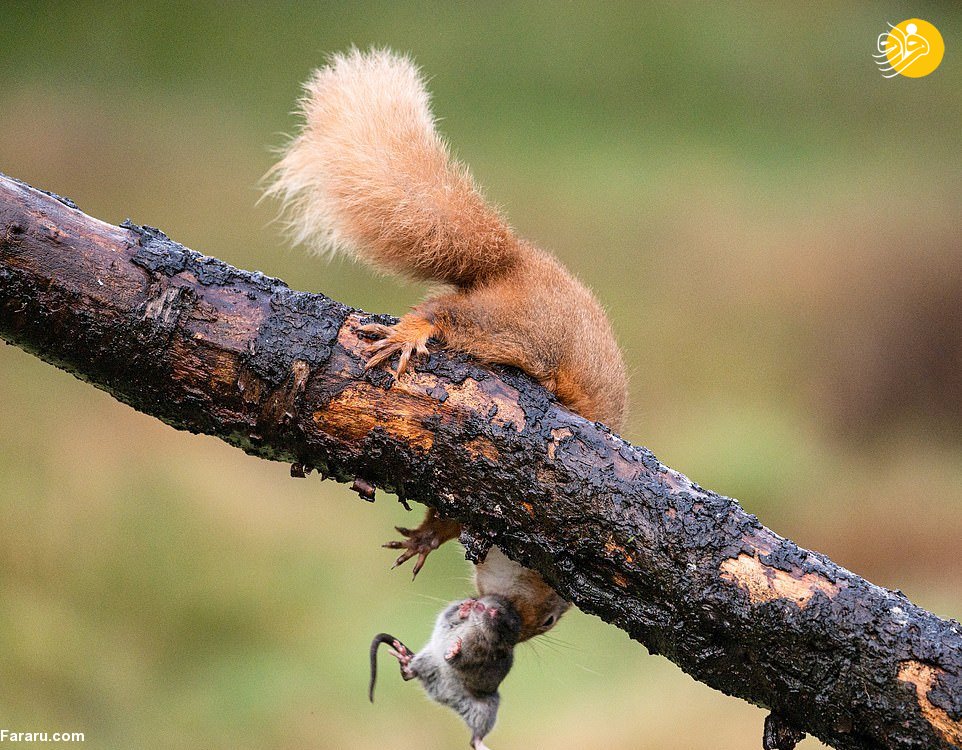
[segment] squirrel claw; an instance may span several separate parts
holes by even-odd
[[[399,379],[407,369],[412,356],[427,356],[431,353],[427,346],[428,341],[435,331],[434,324],[422,318],[405,316],[394,327],[376,323],[359,326],[357,330],[361,333],[380,339],[365,346],[365,353],[370,356],[364,370],[373,369],[399,352],[399,359],[395,379]]]
[[[393,540],[382,545],[383,548],[399,550],[404,550],[397,558],[392,566],[392,570],[403,564],[413,557],[417,556],[412,572],[412,580],[416,577],[423,567],[429,554],[445,540],[437,538],[433,528],[425,528],[411,529],[403,527],[395,527],[399,534],[407,538],[400,540]]]
[[[388,549],[402,550],[391,569],[401,565],[417,555],[412,574],[416,577],[424,565],[429,554],[448,540],[456,538],[460,532],[460,525],[455,521],[441,518],[434,509],[430,509],[422,523],[416,528],[394,527],[404,539],[387,542],[381,546]]]
[[[398,364],[394,379],[399,379],[407,369],[410,360],[414,352],[428,354],[426,347],[420,347],[410,342],[401,343],[384,339],[366,347],[365,352],[372,355],[365,365],[365,370],[372,369],[390,358],[396,353],[400,352]]]
[[[392,330],[390,326],[376,323],[372,323],[358,326],[357,331],[370,336],[378,338],[384,338],[389,336]]]
[[[413,567],[412,574],[412,581],[418,574],[423,567],[427,557],[428,551],[418,552],[415,550],[405,550],[395,561],[391,568],[392,570],[398,567],[417,554],[418,558]],[[404,543],[395,541],[384,544],[382,547],[394,549],[399,549],[404,548]]]
[[[414,564],[412,571],[412,580],[414,580],[420,571],[423,567],[427,557],[427,553],[423,552],[419,554],[418,559]]]

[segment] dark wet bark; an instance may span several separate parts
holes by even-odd
[[[0,336],[177,428],[215,435],[253,455],[292,463],[294,475],[315,468],[369,496],[374,485],[431,506],[467,525],[475,551],[494,541],[517,560],[541,572],[566,598],[618,627],[708,685],[772,710],[769,743],[790,744],[795,730],[804,730],[839,748],[962,748],[962,627],[916,607],[900,593],[885,590],[771,532],[733,500],[702,489],[639,448],[562,408],[545,390],[517,371],[480,367],[455,353],[437,353],[396,384],[384,370],[365,373],[358,324],[392,319],[355,310],[321,295],[292,291],[282,282],[196,254],[149,227],[108,225],[82,214],[71,203],[0,176]]]

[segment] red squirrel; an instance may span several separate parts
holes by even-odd
[[[468,353],[482,362],[515,366],[530,374],[574,412],[621,430],[627,406],[627,379],[622,356],[605,313],[591,292],[550,254],[516,235],[498,210],[486,202],[465,165],[453,159],[437,131],[423,79],[411,60],[386,50],[353,51],[331,56],[327,65],[315,71],[299,104],[303,125],[269,175],[267,194],[279,198],[286,210],[286,225],[293,240],[322,252],[344,252],[382,271],[441,284],[446,288],[414,307],[393,326],[365,325],[360,331],[377,339],[368,348],[368,368],[386,364],[397,354],[397,379],[434,345]],[[494,547],[474,571],[478,593],[507,598],[521,615],[520,641],[550,630],[569,606],[536,572],[523,568]],[[405,539],[384,545],[403,550],[395,565],[417,556],[415,576],[432,550],[460,534],[459,524],[430,511],[417,529],[398,529]]]

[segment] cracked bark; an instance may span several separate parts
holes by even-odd
[[[81,213],[71,202],[0,175],[0,336],[176,428],[215,435],[255,456],[292,463],[293,475],[313,467],[369,496],[374,485],[430,506],[466,524],[475,550],[495,542],[514,558],[539,571],[565,597],[670,659],[699,681],[773,711],[767,744],[791,746],[796,729],[807,732],[838,748],[962,748],[962,626],[914,606],[903,594],[881,588],[774,533],[730,499],[702,488],[640,448],[562,408],[551,395],[517,370],[480,367],[457,353],[440,352],[396,384],[386,371],[365,372],[357,325],[394,319],[357,311],[322,295],[293,291],[280,281],[190,251],[155,229],[130,224],[111,226]]]

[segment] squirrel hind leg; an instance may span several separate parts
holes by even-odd
[[[380,324],[370,324],[357,327],[359,332],[378,339],[366,347],[365,351],[370,357],[364,369],[371,369],[381,364],[396,354],[400,354],[395,378],[400,378],[407,369],[410,361],[415,356],[427,356],[431,353],[427,345],[430,339],[439,335],[440,331],[430,315],[426,316],[423,312],[416,310],[403,316],[393,327]]]

